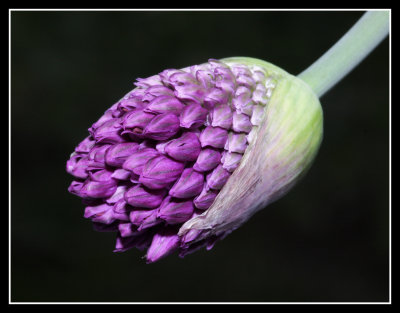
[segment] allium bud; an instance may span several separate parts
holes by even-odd
[[[89,135],[77,146],[67,162],[66,171],[75,177],[68,189],[73,194],[82,198],[86,206],[84,217],[92,221],[95,230],[117,232],[114,252],[124,252],[134,247],[140,250],[147,250],[146,257],[148,263],[154,262],[176,251],[181,258],[204,246],[208,250],[261,209],[287,192],[309,167],[318,149],[322,134],[322,112],[318,99],[307,85],[299,79],[266,62],[248,58],[230,58],[219,61],[215,60],[182,69],[168,69],[148,78],[136,80],[136,87],[104,113],[89,129]]]
[[[191,128],[197,128],[201,127],[205,123],[207,115],[208,115],[208,111],[199,104],[186,105],[182,112],[180,116],[180,125],[181,127],[190,129]]]
[[[170,195],[176,198],[184,199],[187,198],[191,198],[200,194],[203,188],[204,182],[204,173],[198,172],[191,168],[186,168],[183,172],[179,179],[176,182],[169,192]]]
[[[167,187],[171,183],[177,180],[184,169],[184,164],[180,162],[175,161],[168,157],[161,155],[148,160],[148,161],[144,167],[139,179],[139,181],[147,187],[153,189],[159,189]]]
[[[161,203],[166,193],[166,190],[155,190],[149,189],[139,184],[127,190],[124,195],[124,199],[126,202],[134,207],[141,208],[157,208]]]
[[[139,146],[137,143],[131,142],[127,142],[129,143],[123,143],[117,144],[113,146],[108,149],[105,155],[105,163],[110,166],[119,167],[121,166],[130,155],[138,150]]]
[[[150,139],[157,140],[165,140],[170,138],[174,136],[178,132],[179,128],[179,123],[180,125],[179,118],[173,113],[164,113],[160,114],[153,118],[143,131],[143,136]]]
[[[225,144],[228,137],[228,131],[225,129],[218,127],[207,126],[202,132],[200,136],[200,140],[202,148],[203,147],[208,147],[206,146],[217,148],[223,148]]]
[[[198,136],[191,132],[187,132],[178,138],[171,141],[165,145],[164,149],[165,153],[169,155],[172,158],[179,161],[195,161],[200,153],[201,151],[201,147],[200,142]]]

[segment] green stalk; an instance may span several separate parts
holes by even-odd
[[[353,27],[333,46],[323,55],[303,72],[297,76],[307,83],[313,90],[318,97],[322,96],[362,61],[389,33],[389,11],[367,11]]]

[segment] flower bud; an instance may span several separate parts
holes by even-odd
[[[105,122],[95,130],[93,136],[97,143],[105,143],[114,144],[118,143],[123,142],[123,138],[120,135],[120,127],[119,120],[118,118],[114,118]]]
[[[148,112],[160,114],[163,113],[172,113],[178,116],[179,116],[184,107],[184,104],[172,95],[163,95],[153,99],[149,104],[144,110],[144,112]]]
[[[137,185],[125,191],[124,197],[125,201],[129,204],[135,207],[140,208],[149,208],[147,209],[157,208],[161,203],[163,199],[166,192],[165,190],[154,190],[148,189],[141,185]]]
[[[125,115],[122,120],[122,125],[125,130],[134,129],[141,129],[143,130],[150,122],[155,116],[155,114],[147,112],[141,109],[140,109],[129,112]]]
[[[99,170],[95,175],[91,175],[91,179],[85,182],[80,191],[80,194],[85,198],[107,198],[113,195],[117,188],[117,181],[111,177],[112,173],[106,170]]]
[[[143,136],[155,140],[165,140],[170,138],[178,132],[180,123],[178,118],[175,114],[171,113],[164,113],[160,114],[153,118],[143,131]]]
[[[180,116],[180,125],[181,127],[190,129],[193,128],[197,128],[201,126],[205,123],[207,115],[208,115],[208,111],[199,104],[190,104],[192,105],[187,105],[183,110]]]
[[[117,167],[121,166],[130,155],[138,150],[139,146],[137,143],[133,142],[126,142],[124,143],[120,143],[113,146],[108,149],[105,155],[105,163],[108,165],[112,166]]]
[[[193,165],[193,169],[200,172],[205,172],[210,171],[220,164],[221,158],[221,154],[219,150],[212,148],[204,148],[199,154],[195,164]]]
[[[139,179],[139,183],[140,182],[147,187],[153,189],[161,189],[167,187],[171,183],[175,181],[181,174],[184,168],[184,164],[180,162],[175,161],[167,157],[161,155],[153,158],[148,161],[144,167]]]
[[[212,121],[210,126],[216,127],[220,127],[228,130],[231,129],[233,121],[233,113],[231,108],[230,105],[226,104],[222,104],[214,107],[210,114],[210,117]]]
[[[222,188],[225,184],[230,176],[230,172],[223,168],[222,164],[219,164],[207,177],[207,184],[210,188],[218,190],[222,189]]]
[[[191,168],[186,168],[182,173],[180,177],[169,191],[169,195],[174,196],[172,197],[183,199],[190,198],[196,196],[200,194],[203,188],[204,182],[204,175],[198,172]]]
[[[149,160],[159,155],[160,155],[158,151],[152,148],[144,148],[133,153],[126,159],[122,165],[122,168],[126,170],[130,171],[139,176],[142,172],[144,167]]]
[[[200,140],[202,148],[207,146],[217,148],[223,148],[225,144],[228,137],[228,133],[227,130],[219,127],[217,127],[207,126],[202,132],[200,136]]]
[[[148,263],[155,262],[175,251],[182,257],[204,247],[208,250],[261,209],[284,194],[303,176],[317,152],[322,136],[322,112],[318,99],[305,83],[270,63],[250,58],[231,58],[222,60],[211,59],[206,63],[181,69],[168,69],[148,78],[140,78],[134,83],[136,87],[108,109],[89,129],[89,134],[74,150],[66,164],[66,171],[75,177],[68,189],[71,193],[82,198],[86,207],[84,217],[92,220],[94,230],[118,232],[114,252],[122,252],[135,247],[140,250],[147,249],[146,258]]]
[[[160,231],[154,235],[152,242],[146,254],[146,258],[149,263],[155,262],[161,258],[176,250],[179,245],[179,236],[176,235],[176,231],[173,229],[165,228]]]
[[[158,212],[157,216],[162,219],[169,224],[177,224],[182,223],[187,220],[191,217],[194,211],[193,201],[189,200],[179,199],[175,199],[170,196],[167,196],[161,205]]]
[[[164,151],[172,158],[178,161],[183,161],[181,162],[190,161],[195,161],[200,153],[201,151],[201,146],[198,138],[195,134],[190,132],[186,132],[180,137],[171,141],[164,147]]]

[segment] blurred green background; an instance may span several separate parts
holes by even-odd
[[[321,99],[324,111],[324,140],[314,164],[306,177],[286,196],[258,213],[248,222],[219,243],[210,251],[202,250],[181,259],[175,254],[154,264],[146,265],[141,251],[133,250],[120,254],[113,253],[115,234],[93,232],[90,222],[84,219],[82,201],[66,191],[72,179],[65,171],[65,163],[76,145],[87,135],[87,129],[109,107],[131,89],[136,78],[151,76],[167,68],[179,68],[204,62],[210,58],[245,56],[260,58],[275,64],[293,74],[298,74],[335,43],[363,15],[361,11],[250,11],[244,12],[194,11],[113,11],[12,11],[11,16],[11,301],[106,302],[205,302],[241,302],[388,301],[389,291],[389,42],[388,38],[360,65]]]

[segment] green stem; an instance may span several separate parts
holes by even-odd
[[[322,96],[363,60],[389,33],[389,11],[367,11],[360,19],[342,38],[314,63],[301,73],[297,75],[311,87],[318,97]]]

